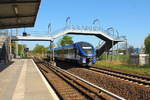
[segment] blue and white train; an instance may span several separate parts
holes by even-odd
[[[55,55],[54,55],[56,60],[67,61],[73,61],[83,66],[90,66],[92,64],[96,63],[96,51],[94,47],[89,43],[85,42],[79,42],[72,44],[61,47],[56,48],[54,49]]]

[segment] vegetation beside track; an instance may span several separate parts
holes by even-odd
[[[118,61],[112,61],[106,60],[108,61],[104,60],[100,60],[102,61],[97,61],[97,64],[96,62],[95,66],[107,68],[115,70],[118,70],[124,72],[136,74],[142,75],[150,77],[150,66],[148,67],[137,66],[135,65],[125,64]]]

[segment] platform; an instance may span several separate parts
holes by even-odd
[[[47,82],[38,69],[32,59],[14,59],[12,63],[7,65],[1,64],[0,67],[0,100],[58,100],[58,98],[54,91],[52,89],[48,84]]]

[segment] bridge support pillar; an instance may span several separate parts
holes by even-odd
[[[54,41],[51,40],[50,43],[50,56],[49,54],[50,58],[50,61],[54,61],[55,60],[54,55]]]

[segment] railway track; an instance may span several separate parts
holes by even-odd
[[[41,71],[48,81],[60,98],[60,99],[71,100],[125,100],[125,99],[114,94],[95,85],[83,79],[68,72],[58,67],[50,65],[49,63],[41,61],[38,59],[34,59],[35,62]]]
[[[150,85],[150,78],[137,75],[127,73],[116,71],[111,70],[103,68],[96,67],[92,67],[87,70],[89,70],[104,74],[109,75],[113,77],[114,77],[125,80],[130,81],[137,84],[147,86],[145,87],[149,87]]]

